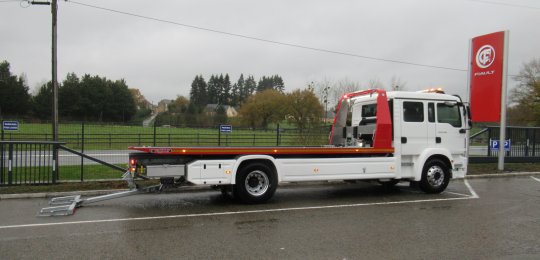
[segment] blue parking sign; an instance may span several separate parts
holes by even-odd
[[[498,151],[500,143],[499,140],[494,139],[496,140],[490,140],[490,149],[493,151]],[[510,151],[511,144],[511,140],[509,139],[504,141],[504,150],[506,151]]]
[[[2,124],[3,128],[2,129],[6,131],[15,131],[19,130],[19,125],[18,121],[3,121]]]
[[[220,132],[223,133],[232,133],[232,125],[220,125]]]

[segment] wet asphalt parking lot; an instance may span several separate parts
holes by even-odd
[[[139,195],[93,204],[80,208],[73,216],[55,217],[36,217],[37,210],[48,205],[46,199],[16,199],[0,200],[0,259],[122,259],[126,258],[151,259],[343,259],[494,259],[540,259],[540,177],[521,177],[478,179],[452,182],[444,193],[434,195],[424,194],[402,183],[391,190],[372,183],[331,183],[323,185],[289,185],[280,187],[271,201],[260,205],[242,205],[223,197],[218,191],[204,190],[195,192]]]

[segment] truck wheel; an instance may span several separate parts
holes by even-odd
[[[449,183],[450,177],[450,173],[448,168],[445,163],[438,159],[432,159],[427,162],[424,166],[420,183],[420,189],[427,193],[439,193],[445,190]]]
[[[236,185],[234,185],[234,189],[235,193],[242,202],[251,204],[264,202],[271,198],[275,192],[277,187],[277,179],[276,175],[272,169],[263,163],[254,163],[248,165],[240,170],[236,178]]]

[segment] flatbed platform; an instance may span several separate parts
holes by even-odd
[[[333,155],[376,154],[389,154],[394,153],[394,148],[373,148],[351,147],[140,147],[132,146],[127,149],[149,153],[163,155]]]

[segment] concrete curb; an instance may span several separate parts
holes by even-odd
[[[98,196],[123,191],[127,191],[127,189],[115,189],[111,190],[97,190],[81,191],[59,192],[30,193],[12,194],[0,194],[0,200],[13,199],[45,198],[49,198],[56,197],[76,195],[89,196]],[[466,179],[500,178],[509,177],[524,177],[534,175],[540,175],[540,172],[515,172],[511,173],[497,173],[493,174],[471,175],[467,175]],[[344,183],[341,181],[317,181],[315,182],[303,182],[284,183],[279,186],[306,186]],[[162,194],[184,192],[191,192],[203,190],[211,190],[210,186],[185,186],[174,191],[167,191]]]
[[[540,172],[511,172],[509,173],[498,173],[490,174],[472,175],[468,175],[467,174],[466,179],[472,179],[489,178],[493,178],[512,177],[528,176],[535,175],[540,175]]]

